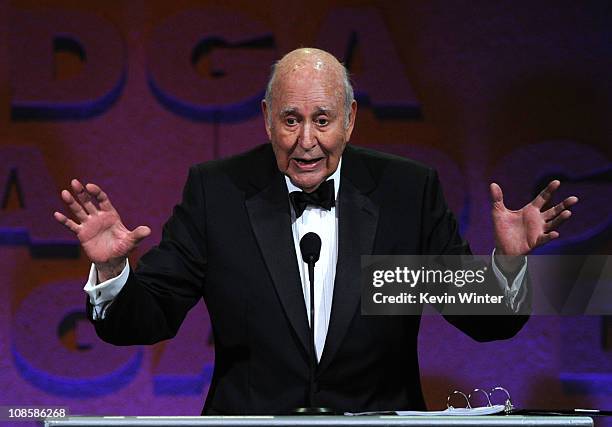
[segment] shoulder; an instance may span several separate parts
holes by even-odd
[[[390,168],[396,169],[399,171],[403,171],[420,174],[429,174],[434,170],[429,166],[411,159],[363,147],[350,145],[345,149],[345,155],[349,157],[354,157],[359,159],[364,162],[369,169],[373,171],[379,171]]]
[[[243,153],[219,159],[211,160],[193,165],[191,169],[196,169],[202,173],[211,174],[222,173],[220,174],[235,173],[247,173],[252,169],[260,169],[273,163],[274,156],[270,143],[265,143],[257,146]]]
[[[265,143],[257,146],[246,152],[225,158],[208,161],[193,165],[190,169],[190,177],[197,177],[207,183],[207,185],[219,185],[223,183],[230,183],[248,192],[250,188],[254,189],[261,188],[275,176],[278,172],[273,151],[270,143]]]
[[[400,182],[404,184],[411,183],[423,183],[432,178],[437,178],[436,170],[429,166],[411,159],[362,147],[354,146],[347,146],[344,157],[347,167],[351,169],[360,169],[367,172],[375,182],[380,184],[387,181]]]

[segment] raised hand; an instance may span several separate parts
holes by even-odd
[[[492,212],[497,254],[513,257],[526,255],[533,249],[559,237],[558,227],[571,216],[570,207],[578,202],[578,198],[574,196],[568,197],[560,203],[542,212],[546,203],[551,199],[553,194],[560,187],[560,181],[554,180],[549,183],[545,189],[541,191],[537,197],[519,210],[511,210],[506,208],[503,201],[503,194],[499,185],[495,183],[490,184],[490,190],[492,202]]]
[[[55,219],[64,225],[76,235],[89,259],[95,264],[98,271],[98,280],[102,282],[118,275],[124,267],[127,256],[143,239],[150,235],[151,231],[149,227],[141,226],[131,231],[124,226],[119,215],[111,203],[107,195],[96,184],[88,184],[84,186],[74,178],[71,182],[72,193],[66,189],[61,192],[61,197],[75,217],[76,221],[71,219],[59,212],[54,213]]]

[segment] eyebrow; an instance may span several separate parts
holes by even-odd
[[[326,107],[317,107],[316,112],[315,110],[315,115],[324,114],[328,115],[332,115],[334,110],[332,108]]]
[[[280,113],[281,116],[285,116],[293,114],[296,114],[298,111],[299,110],[295,107],[288,107],[281,110]]]
[[[317,106],[315,111],[313,115],[325,114],[328,115],[333,115],[333,109],[328,107],[322,106]],[[286,107],[288,108],[281,109],[280,114],[281,116],[285,116],[294,114],[295,115],[299,114],[298,108],[296,107]]]

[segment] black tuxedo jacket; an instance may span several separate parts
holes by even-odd
[[[183,198],[164,227],[161,244],[144,255],[102,320],[94,323],[101,339],[119,345],[154,343],[174,336],[189,309],[203,297],[210,315],[215,345],[215,368],[203,414],[283,414],[306,404],[309,382],[308,322],[291,229],[290,205],[283,175],[278,171],[270,143],[244,154],[191,167]],[[404,409],[424,409],[416,350],[420,316],[361,316],[360,311],[360,254],[469,253],[469,248],[459,235],[455,219],[446,206],[435,171],[409,160],[348,146],[343,155],[338,205],[339,224],[338,257],[330,324],[321,360],[316,372],[315,405],[328,406],[340,411]],[[479,317],[447,317],[449,321],[479,341],[512,337],[527,319],[522,316],[500,316],[492,320]],[[209,332],[202,329],[202,340]]]

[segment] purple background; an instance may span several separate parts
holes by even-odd
[[[578,194],[581,200],[570,223],[561,230],[562,237],[546,250],[555,253],[609,253],[611,247],[610,160],[612,125],[612,16],[608,2],[377,2],[373,1],[255,2],[225,1],[222,8],[210,2],[123,1],[109,2],[56,1],[52,9],[37,1],[0,2],[0,405],[47,405],[68,407],[73,414],[143,415],[199,415],[214,362],[209,324],[203,304],[193,309],[176,339],[150,347],[113,347],[98,340],[83,314],[83,285],[89,266],[70,234],[52,220],[52,210],[61,209],[58,193],[74,176],[99,184],[107,191],[128,226],[150,225],[154,234],[134,253],[133,262],[160,237],[161,226],[179,197],[190,164],[238,153],[267,140],[258,108],[271,62],[297,46],[315,46],[331,50],[350,66],[360,107],[352,143],[408,156],[438,168],[449,202],[475,252],[488,254],[493,246],[487,186],[493,179],[503,187],[507,206],[519,209],[550,176],[565,180],[560,196]],[[501,385],[510,390],[516,407],[612,407],[612,321],[599,317],[533,317],[515,339],[478,345],[435,316],[424,318],[419,351],[425,397],[431,410],[443,408],[448,392]]]

